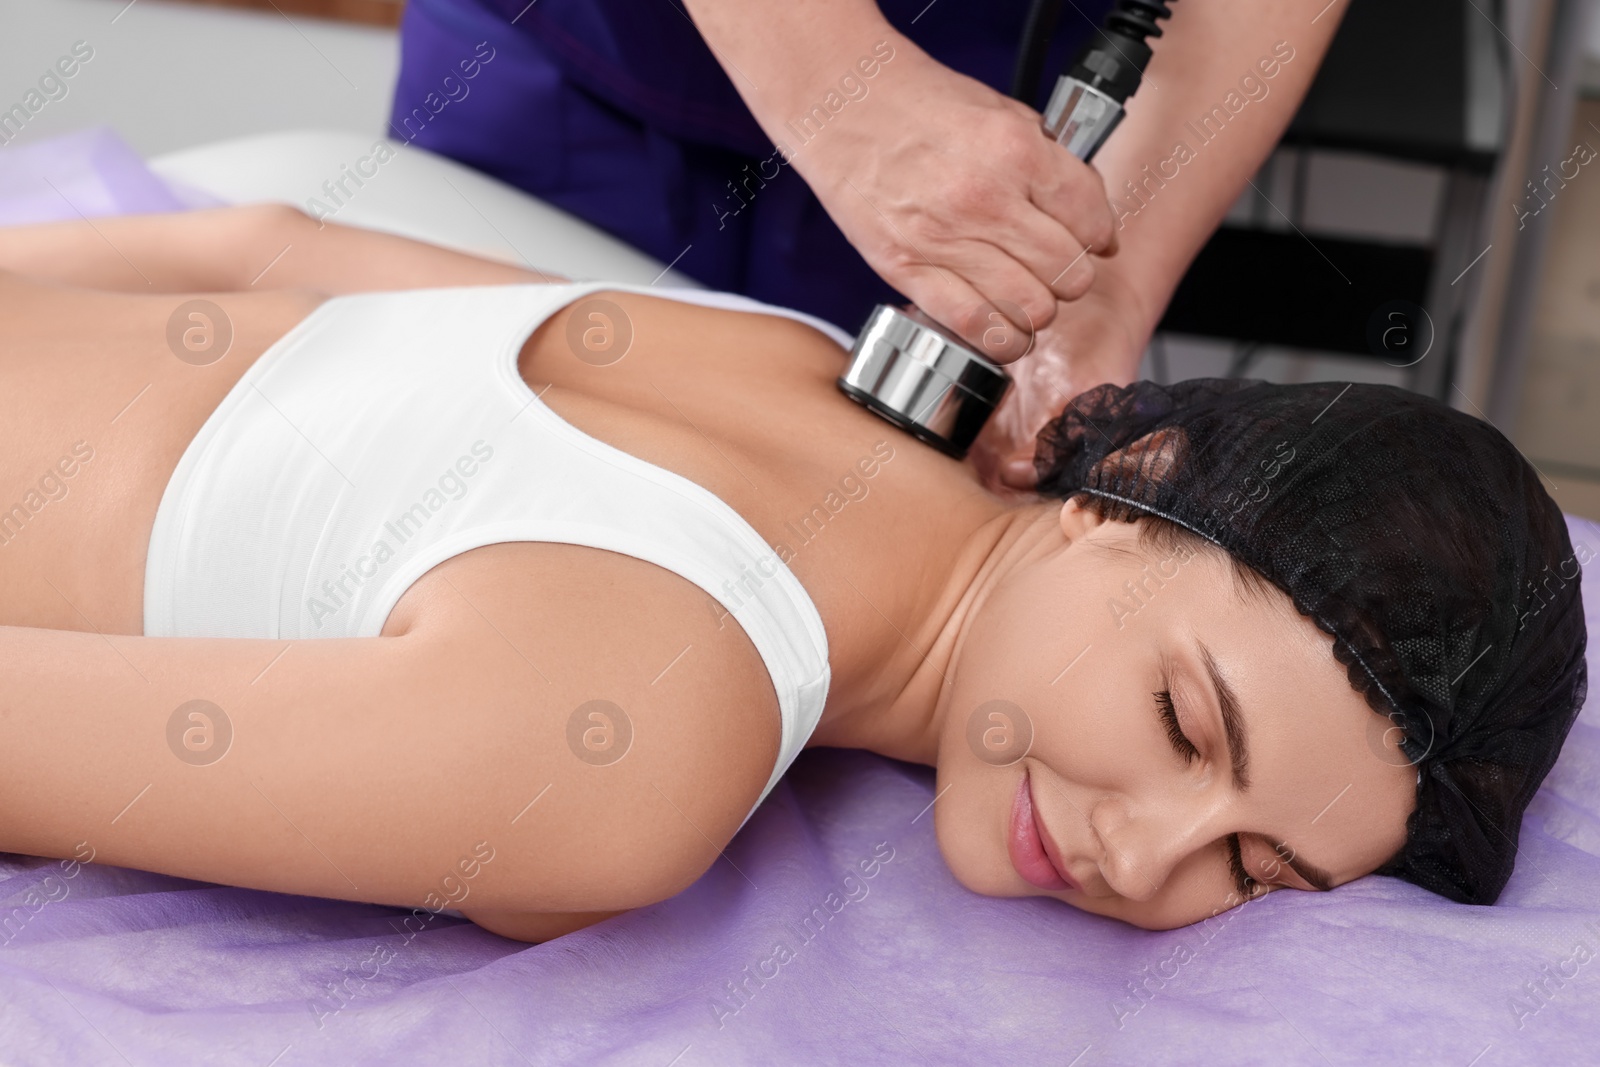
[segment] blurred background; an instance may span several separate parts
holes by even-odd
[[[1353,0],[1324,67],[1285,139],[1185,278],[1144,361],[1143,375],[1163,380],[1238,373],[1282,381],[1344,379],[1390,383],[1425,391],[1491,421],[1523,449],[1566,512],[1600,520],[1600,0]],[[76,40],[94,47],[93,61],[0,149],[26,145],[87,127],[108,125],[145,157],[242,135],[292,129],[328,129],[384,137],[398,70],[399,1],[378,0],[0,0],[0,109],[8,108]]]

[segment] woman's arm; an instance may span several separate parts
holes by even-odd
[[[434,628],[391,637],[294,641],[144,637],[0,626],[0,850],[101,862],[238,886],[410,907],[482,909],[514,931],[518,914],[551,937],[570,928],[574,906],[627,909],[667,898],[694,880],[718,851],[692,824],[714,828],[736,815],[713,810],[725,800],[703,784],[717,762],[735,758],[713,744],[681,751],[658,741],[602,774],[567,751],[564,735],[569,711],[591,692],[601,658],[573,657],[571,677],[530,684],[527,662],[506,640],[530,650],[543,646],[512,625],[504,639],[476,630]],[[688,705],[663,709],[661,718],[681,722]]]
[[[332,294],[379,290],[464,285],[560,282],[568,279],[545,272],[527,270],[402,237],[329,222],[320,225],[295,207],[274,202],[172,213],[113,217],[0,228],[0,268],[76,286],[138,293],[227,291],[309,288]]]
[[[556,913],[500,912],[469,908],[460,910],[473,922],[491,932],[510,939],[532,943],[541,943],[587,927],[623,913],[627,909],[615,911]]]

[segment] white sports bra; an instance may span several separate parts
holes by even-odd
[[[823,320],[732,294],[598,282],[468,287],[355,294],[330,298],[270,347],[229,392],[186,449],[159,503],[147,559],[143,625],[147,635],[291,639],[377,636],[406,588],[439,562],[477,547],[508,541],[560,542],[612,550],[662,566],[702,588],[742,625],[771,675],[781,715],[781,748],[757,807],[802,749],[820,718],[830,681],[827,641],[819,613],[799,581],[749,524],[720,498],[689,480],[585,435],[553,412],[524,383],[516,364],[525,339],[552,314],[595,290],[620,290],[797,319],[850,347],[850,337]]]

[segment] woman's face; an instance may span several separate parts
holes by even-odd
[[[942,853],[958,880],[976,892],[996,896],[1047,896],[1146,928],[1166,929],[1193,923],[1273,889],[1340,885],[1369,873],[1402,847],[1417,775],[1395,744],[1397,732],[1353,690],[1327,636],[1297,612],[1282,591],[1242,586],[1221,550],[1169,552],[1140,544],[1138,525],[1103,520],[1074,501],[1061,507],[1061,542],[1003,577],[974,616],[956,651],[939,744],[935,823]],[[1235,835],[1242,869],[1257,883],[1242,894],[1232,856]]]

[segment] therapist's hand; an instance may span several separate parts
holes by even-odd
[[[1055,320],[1059,303],[1074,301],[1090,290],[1096,275],[1095,258],[1115,253],[1115,222],[1100,175],[1042,133],[1039,114],[1031,108],[941,64],[901,36],[894,35],[895,54],[870,84],[870,93],[848,105],[795,151],[790,160],[853,246],[887,282],[997,363],[1010,363],[1027,351],[1030,334]],[[990,329],[996,309],[1017,328],[1014,332]]]
[[[968,458],[989,490],[1016,500],[1034,489],[1037,479],[1033,461],[1036,436],[1045,425],[1060,415],[1078,394],[1103,383],[1126,384],[1133,380],[1149,335],[1134,296],[1118,283],[1117,272],[1108,268],[1102,271],[1093,288],[1076,302],[1061,305],[1050,326],[1040,331],[1029,354],[1007,369],[1014,383],[970,450]]]

